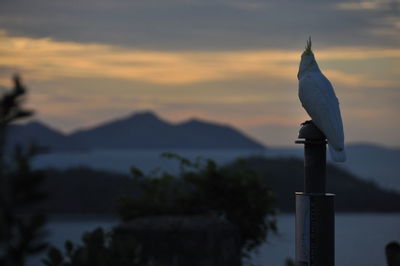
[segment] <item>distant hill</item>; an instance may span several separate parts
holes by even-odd
[[[69,135],[64,134],[56,129],[52,128],[45,124],[37,121],[19,125],[14,125],[9,128],[8,135],[7,148],[9,149],[17,143],[27,144],[34,142],[39,145],[49,147],[52,152],[68,152],[96,150],[147,150],[151,151],[182,150],[194,151],[207,150],[251,150],[262,153],[269,158],[280,157],[294,157],[301,158],[303,154],[302,147],[294,148],[280,148],[270,147],[264,152],[265,147],[261,144],[232,127],[193,119],[179,124],[175,124],[164,121],[151,112],[141,112],[118,120],[114,120],[92,128],[79,130]],[[372,180],[381,186],[400,191],[400,148],[395,149],[367,143],[360,144],[349,144],[346,148],[348,161],[343,164],[335,164],[366,180]],[[61,163],[56,160],[61,157],[52,157],[50,161],[53,167]],[[126,158],[127,161],[131,162],[132,158]],[[133,156],[127,153],[126,157]],[[91,158],[88,154],[86,160]],[[124,171],[129,168],[124,166]],[[118,158],[122,159],[121,153]]]
[[[230,126],[217,124],[193,119],[179,124],[172,124],[162,120],[153,113],[149,112],[138,113],[126,118],[109,122],[99,126],[90,129],[77,131],[69,136],[73,141],[82,141],[94,149],[194,149],[264,149],[264,146]]]
[[[32,144],[48,148],[52,151],[72,151],[85,150],[87,149],[86,145],[77,141],[71,139],[59,131],[48,126],[41,122],[37,121],[33,121],[25,124],[19,125],[12,125],[8,128],[7,135],[7,140],[6,149],[10,150],[14,148],[16,144],[26,147]]]
[[[134,182],[126,175],[86,168],[76,168],[65,170],[44,170],[47,177],[44,188],[49,194],[49,199],[39,208],[49,213],[115,213],[117,200],[121,195],[128,194],[134,196],[140,195],[140,189],[134,186]],[[327,191],[336,194],[335,205],[336,210],[340,212],[400,212],[400,193],[383,189],[373,183],[360,179],[348,172],[329,164],[327,170]],[[227,170],[235,171],[244,167],[258,173],[275,194],[277,205],[281,211],[288,212],[294,211],[294,191],[303,191],[303,161],[296,159],[268,159],[261,157],[251,157],[225,166]]]
[[[363,143],[364,144],[357,144],[349,145],[348,150],[348,159],[344,166],[344,168],[349,170],[358,176],[374,181],[387,188],[396,189],[400,192],[400,149],[393,148],[389,148],[382,146]]]
[[[336,166],[343,168],[360,177],[367,180],[371,180],[384,187],[400,191],[400,148],[388,148],[384,146],[367,143],[356,143],[354,144],[348,144],[346,148],[347,160],[345,163],[335,163]],[[301,158],[303,157],[303,153],[302,146],[298,148],[269,148],[265,155],[272,158],[292,157]],[[328,155],[328,160],[329,159],[329,152]]]
[[[43,172],[46,178],[42,187],[47,194],[47,198],[44,202],[37,206],[33,206],[34,210],[39,209],[48,213],[86,213],[84,214],[94,213],[98,214],[103,213],[116,213],[117,201],[120,196],[126,194],[136,194],[137,189],[132,186],[132,180],[126,175],[103,171],[94,170],[87,168],[74,168],[65,170],[53,170],[49,169]]]
[[[33,122],[21,125],[13,125],[10,131],[8,143],[10,147],[19,142],[25,144],[29,142],[34,142],[42,146],[46,146],[53,151],[109,150],[159,149],[231,149],[262,150],[266,147],[254,140],[232,127],[228,126],[194,119],[178,124],[173,124],[162,120],[153,113],[149,112],[143,112],[134,114],[128,117],[108,122],[99,126],[88,129],[79,130],[68,135],[66,135],[39,122]]]
[[[382,188],[374,182],[362,179],[336,165],[327,164],[327,192],[336,194],[335,207],[337,211],[348,212],[400,212],[400,193],[398,192]],[[265,181],[275,193],[278,204],[281,210],[286,211],[294,211],[294,191],[303,191],[304,165],[302,160],[291,158],[281,158],[269,159],[262,157],[251,157],[244,160],[244,163],[231,163],[228,167],[234,170],[238,168],[246,167],[256,172],[265,177]]]

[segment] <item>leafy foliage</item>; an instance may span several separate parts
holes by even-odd
[[[213,160],[199,160],[192,162],[175,154],[167,153],[163,157],[179,160],[181,171],[180,176],[174,176],[168,173],[154,174],[150,176],[144,176],[140,170],[133,168],[132,173],[135,185],[141,187],[141,193],[135,197],[127,196],[120,199],[119,210],[121,218],[125,221],[144,216],[179,215],[205,215],[216,216],[229,221],[238,227],[241,235],[243,256],[264,242],[269,232],[276,232],[276,222],[274,217],[275,211],[273,197],[271,190],[261,182],[261,178],[256,173],[242,168],[235,171],[218,167]]]
[[[48,250],[47,256],[43,261],[44,265],[49,266],[129,266],[143,266],[147,265],[145,262],[141,261],[139,255],[140,249],[135,242],[124,242],[114,241],[112,234],[105,232],[102,228],[98,228],[93,231],[85,233],[82,237],[83,245],[77,246],[68,240],[65,244],[65,252],[63,253],[58,249],[53,247]]]
[[[46,244],[40,240],[44,233],[43,228],[46,221],[45,216],[41,214],[26,215],[22,215],[23,211],[28,207],[39,202],[45,198],[45,194],[41,193],[39,187],[43,180],[43,176],[41,172],[32,170],[30,166],[30,160],[42,150],[34,146],[26,149],[17,146],[13,155],[7,161],[4,149],[7,127],[14,122],[32,115],[32,111],[23,109],[22,104],[26,90],[22,85],[17,75],[14,79],[15,85],[13,89],[4,93],[0,99],[0,251],[0,265],[13,266],[21,266],[25,264],[25,260],[28,255],[34,254],[42,251],[46,248]]]
[[[122,197],[119,202],[119,211],[121,218],[125,221],[140,217],[149,216],[175,215],[179,216],[186,215],[203,215],[216,216],[229,221],[236,225],[240,230],[242,242],[243,255],[245,255],[264,241],[269,231],[276,231],[275,219],[271,216],[276,213],[273,204],[272,193],[266,186],[261,184],[261,180],[255,173],[244,170],[233,172],[227,169],[219,168],[212,160],[192,162],[177,155],[168,153],[162,156],[179,160],[180,164],[180,175],[176,176],[155,170],[149,176],[145,176],[139,169],[132,167],[131,172],[136,193],[134,195]],[[98,265],[102,266],[153,265],[155,261],[149,261],[142,256],[140,247],[134,242],[123,242],[115,240],[113,233],[106,233],[103,229],[99,228],[83,235],[83,245],[77,247],[67,240],[64,253],[55,247],[49,249],[47,256],[43,261],[46,266],[84,266]]]

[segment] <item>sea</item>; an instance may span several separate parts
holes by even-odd
[[[392,241],[400,241],[400,214],[379,214],[375,213],[361,214],[344,214],[338,213],[335,218],[335,265],[342,266],[382,266],[386,265],[385,251],[385,245]],[[255,251],[250,260],[255,266],[285,266],[284,262],[288,258],[294,259],[295,249],[295,235],[294,222],[295,216],[292,214],[282,214],[277,217],[279,233],[268,237],[266,242]],[[66,240],[70,240],[77,244],[81,243],[81,237],[83,233],[93,230],[98,227],[108,230],[119,223],[118,219],[110,217],[104,217],[93,215],[85,216],[79,215],[64,216],[52,217],[46,228],[47,234],[47,241],[58,248],[62,249]],[[37,266],[44,265],[41,261],[44,255],[42,254],[29,259],[28,266]]]

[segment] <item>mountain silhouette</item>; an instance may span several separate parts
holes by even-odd
[[[45,124],[39,121],[33,121],[25,124],[19,125],[12,125],[8,128],[7,135],[7,141],[6,150],[12,150],[16,145],[20,145],[22,147],[27,147],[33,144],[41,147],[45,147],[49,149],[49,151],[68,151],[85,150],[88,148],[81,143],[76,142],[63,134],[63,133],[57,130],[52,128]]]
[[[134,114],[125,118],[110,121],[92,128],[79,130],[68,135],[66,135],[39,122],[33,122],[21,125],[15,125],[11,128],[9,143],[14,144],[18,142],[34,142],[40,145],[49,147],[53,151],[96,150],[146,149],[232,149],[261,150],[266,148],[263,145],[254,140],[232,127],[200,120],[194,119],[182,123],[174,124],[160,119],[155,113],[146,111]]]
[[[152,112],[143,112],[134,114],[126,118],[109,122],[91,129],[78,131],[68,136],[75,141],[82,141],[93,148],[100,149],[265,149],[262,145],[251,139],[232,127],[193,119],[179,124],[172,124],[161,119]]]

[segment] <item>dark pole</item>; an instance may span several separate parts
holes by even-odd
[[[400,266],[400,244],[397,242],[393,242],[395,241],[388,243],[385,248],[386,257],[387,261],[387,266]]]
[[[299,133],[299,140],[295,142],[298,144],[304,144],[304,192],[296,192],[296,266],[334,266],[334,195],[325,193],[326,183],[326,137],[310,120],[301,125],[303,125]]]

